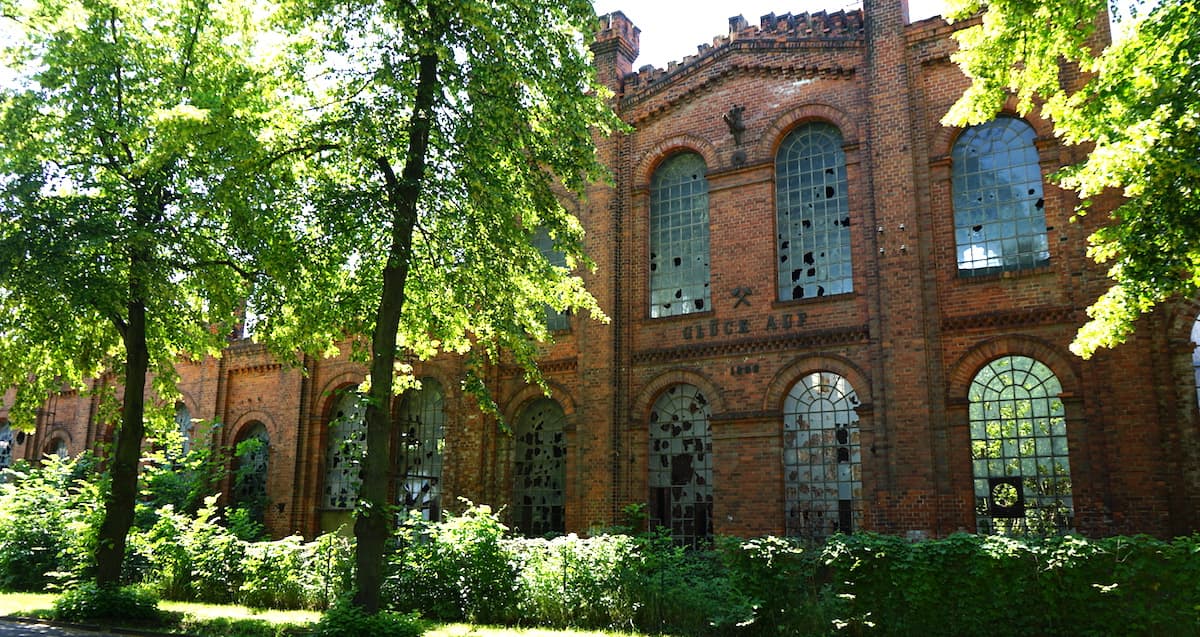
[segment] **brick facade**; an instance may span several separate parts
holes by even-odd
[[[731,18],[729,32],[676,65],[633,71],[641,33],[621,12],[601,17],[594,49],[599,77],[615,91],[614,106],[635,131],[597,141],[614,182],[593,185],[578,210],[597,269],[585,279],[612,323],[575,319],[544,352],[543,370],[565,417],[564,529],[581,533],[620,522],[622,506],[652,501],[650,422],[662,397],[681,384],[695,386],[707,401],[712,500],[704,521],[717,534],[753,535],[786,532],[785,403],[800,379],[822,371],[842,378],[856,395],[860,527],[921,537],[976,530],[969,393],[975,375],[1002,356],[1029,357],[1053,371],[1066,424],[1074,516],[1069,526],[1089,535],[1121,533],[1183,534],[1200,529],[1200,428],[1191,336],[1199,306],[1181,303],[1143,319],[1130,343],[1083,362],[1066,349],[1090,304],[1108,285],[1103,270],[1086,258],[1086,239],[1104,215],[1097,212],[1071,223],[1074,195],[1043,182],[1049,261],[1039,267],[966,277],[959,272],[954,219],[952,149],[961,132],[938,122],[968,83],[950,59],[952,28],[938,17],[908,24],[904,2],[866,0],[863,10],[763,17],[758,24]],[[267,525],[273,534],[316,534],[346,517],[319,509],[333,391],[361,382],[366,370],[346,357],[302,361],[307,372],[276,363],[256,344],[239,340],[221,358],[181,366],[181,390],[191,417],[224,423],[209,434],[216,444],[231,444],[252,422],[265,424],[270,437]],[[797,300],[778,300],[776,155],[788,133],[811,121],[832,124],[841,133],[846,175],[853,292]],[[689,315],[649,318],[651,184],[657,167],[679,152],[697,153],[707,166],[711,304]],[[449,358],[417,365],[416,376],[437,379],[445,391],[443,504],[452,510],[458,497],[500,506],[514,497],[514,441],[459,390],[460,364]],[[60,438],[72,453],[93,447],[106,436],[92,398],[68,393],[51,399],[37,432],[14,441],[14,456],[34,458]],[[509,424],[543,394],[503,365],[487,379]],[[1083,149],[1058,146],[1047,122],[1029,116],[1043,177],[1083,156]],[[743,108],[737,136],[727,120],[734,105]]]

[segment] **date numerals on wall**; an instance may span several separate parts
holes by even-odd
[[[739,376],[751,374],[757,374],[760,370],[760,364],[744,364],[742,365],[735,365],[730,367],[730,374],[733,376]]]

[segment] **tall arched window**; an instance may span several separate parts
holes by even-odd
[[[555,248],[553,240],[544,228],[540,228],[533,234],[533,244],[552,266],[565,268],[567,264],[565,255]],[[563,331],[569,329],[569,318],[566,312],[556,310],[548,305],[545,310],[547,329],[551,331]]]
[[[564,490],[566,471],[565,415],[559,403],[544,397],[534,402],[524,410],[515,427],[515,480],[513,502],[513,520],[518,531],[528,536],[540,536],[549,533],[565,533],[564,508]]]
[[[0,421],[0,471],[12,465],[11,464],[13,459],[13,432],[10,424],[6,421]]]
[[[969,391],[969,413],[977,524],[979,533],[1046,535],[1064,532],[1072,527],[1073,503],[1064,406],[1059,398],[1062,388],[1055,374],[1043,363],[1025,356],[1005,356],[989,362],[975,377]]]
[[[780,301],[810,298],[852,292],[850,222],[846,166],[841,133],[835,126],[822,122],[813,122],[795,129],[783,140],[776,158],[776,196],[778,272],[778,293]]]
[[[659,166],[652,177],[650,194],[650,317],[664,317],[711,310],[710,279],[708,186],[706,176],[706,164],[700,155],[688,151],[671,157]]]
[[[267,478],[269,466],[269,435],[264,424],[260,422],[253,422],[246,426],[236,440],[233,468],[234,474],[232,500],[235,507],[246,509],[256,521],[262,522],[268,502],[267,497]]]
[[[366,447],[365,407],[361,395],[347,390],[337,401],[330,416],[326,461],[325,485],[321,505],[328,510],[353,510],[361,482],[360,471],[361,463]]]
[[[175,411],[175,425],[180,437],[180,453],[185,456],[189,453],[191,446],[193,431],[193,425],[190,412],[185,404],[181,402],[176,404]]]
[[[656,400],[650,415],[649,497],[651,523],[669,528],[674,541],[695,547],[712,539],[713,474],[711,434],[709,428],[710,410],[706,399],[696,386],[682,384],[670,387]]]
[[[1195,346],[1193,353],[1193,364],[1198,404],[1200,404],[1200,316],[1198,316],[1192,327],[1191,338],[1192,342]]]
[[[62,438],[56,436],[48,441],[44,447],[44,455],[49,456],[54,456],[60,459],[66,459],[70,456],[67,442]]]
[[[960,276],[972,276],[1010,270],[1028,269],[1047,264],[1049,257],[1042,180],[1038,155],[1034,142],[1037,134],[1027,122],[1011,117],[999,117],[993,121],[966,129],[956,141],[952,153],[954,223]]]
[[[787,534],[813,539],[822,539],[836,532],[849,533],[861,526],[863,514],[860,435],[856,407],[861,403],[846,378],[827,372],[817,372],[806,376],[789,391],[784,403],[784,455],[786,522]]]
[[[404,395],[398,412],[397,423],[400,434],[397,457],[398,461],[397,474],[398,478],[397,495],[399,503],[408,510],[420,510],[425,519],[437,521],[441,518],[441,485],[445,439],[444,429],[445,423],[443,390],[439,382],[432,378],[423,378],[420,389],[411,390]]]

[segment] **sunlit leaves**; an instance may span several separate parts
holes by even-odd
[[[944,120],[956,126],[991,119],[1011,93],[1016,95],[1021,113],[1037,108],[1055,124],[1055,134],[1069,144],[1093,144],[1088,160],[1058,173],[1059,182],[1086,198],[1080,214],[1087,213],[1088,199],[1115,188],[1127,198],[1104,227],[1092,235],[1089,256],[1109,265],[1114,286],[1089,309],[1091,320],[1079,331],[1071,349],[1086,358],[1100,347],[1114,347],[1131,335],[1137,317],[1172,297],[1194,295],[1200,286],[1200,160],[1200,7],[1195,0],[1168,0],[1158,4],[1129,30],[1125,37],[1101,52],[1090,49],[1088,40],[1104,6],[1102,0],[1033,2],[1007,0],[988,3],[981,24],[959,32],[960,51],[954,58],[972,80],[971,87]],[[1066,79],[1073,63],[1088,72],[1085,85],[1075,90]],[[950,13],[956,18],[966,18],[981,7],[979,2],[963,0]]]

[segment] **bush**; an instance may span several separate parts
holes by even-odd
[[[634,559],[636,544],[633,538],[623,535],[613,535],[582,539],[573,534],[551,540],[537,539],[519,539],[511,541],[511,552],[520,557],[519,594],[519,610],[523,622],[556,627],[629,629],[633,627],[635,601],[622,583],[622,575]]]
[[[316,637],[420,637],[425,631],[427,626],[416,613],[404,614],[386,611],[381,611],[375,614],[366,614],[361,609],[342,599],[325,613],[314,627],[312,634]]]
[[[157,598],[150,592],[139,587],[100,587],[93,583],[86,583],[66,591],[55,600],[53,608],[54,619],[75,622],[102,622],[118,621],[123,624],[138,623],[158,623],[162,617],[157,607]]]
[[[444,522],[430,524],[416,514],[399,527],[397,534],[398,547],[391,560],[391,572],[385,584],[384,594],[398,610],[419,610],[433,618],[450,621],[465,619],[477,623],[501,623],[515,620],[517,604],[517,569],[504,538],[507,529],[489,507],[470,505],[461,516],[448,516]]]

